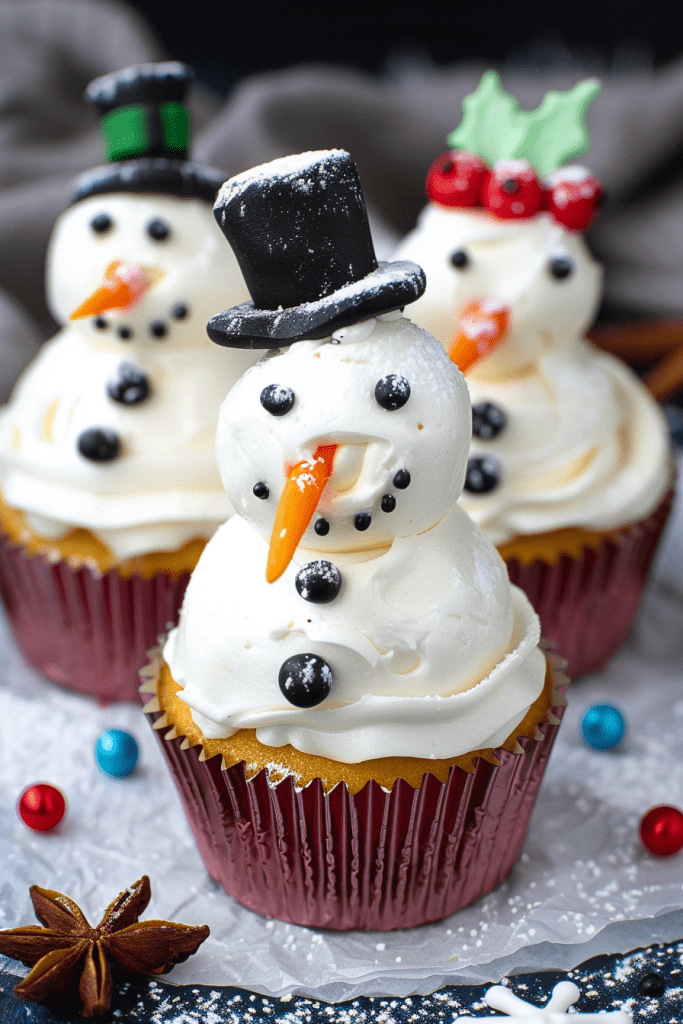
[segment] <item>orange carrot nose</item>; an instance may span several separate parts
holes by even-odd
[[[143,268],[133,262],[117,260],[111,263],[105,273],[103,284],[70,315],[71,321],[97,315],[107,311],[127,308],[139,300],[149,286],[148,278]]]
[[[337,444],[318,446],[312,459],[303,460],[291,468],[277,507],[270,544],[266,572],[266,581],[271,583],[277,580],[286,569],[316,509],[323,489],[331,474]]]
[[[499,303],[491,300],[485,300],[481,302],[474,302],[466,307],[461,318],[458,331],[448,351],[449,357],[464,373],[475,363],[492,351],[502,340],[508,330],[509,322],[509,308]]]

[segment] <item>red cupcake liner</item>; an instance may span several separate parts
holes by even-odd
[[[301,925],[337,929],[386,930],[411,927],[440,919],[483,897],[504,880],[520,856],[536,796],[564,708],[555,706],[533,739],[521,737],[515,752],[497,749],[498,767],[476,757],[472,774],[454,765],[444,783],[426,773],[418,790],[399,778],[389,793],[372,780],[353,796],[342,781],[325,794],[320,778],[299,789],[291,776],[271,784],[266,769],[247,779],[244,762],[223,770],[221,755],[201,761],[201,746],[185,747],[173,728],[158,736],[209,875],[235,900],[260,914]],[[153,723],[160,714],[147,711]]]
[[[147,652],[176,619],[189,578],[189,571],[175,578],[159,572],[149,580],[135,575],[124,579],[114,569],[102,575],[86,567],[75,569],[63,561],[51,562],[40,555],[29,555],[5,536],[0,534],[0,592],[15,640],[28,663],[48,679],[65,687],[97,698],[104,702],[139,701],[139,667],[146,659]]]
[[[631,632],[651,564],[671,507],[673,496],[672,489],[649,517],[623,531],[614,539],[605,539],[598,549],[584,548],[581,558],[562,555],[556,564],[551,565],[540,559],[525,566],[516,559],[506,561],[510,580],[524,591],[539,615],[542,634],[568,663],[567,674],[573,679],[588,672],[600,670]]]

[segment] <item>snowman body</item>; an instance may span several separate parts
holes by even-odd
[[[423,212],[415,230],[400,244],[397,257],[419,261],[427,273],[426,293],[415,303],[411,314],[449,349],[471,304],[506,312],[508,326],[497,348],[474,365],[467,376],[474,412],[470,467],[461,503],[497,545],[518,535],[576,526],[603,531],[646,516],[662,497],[668,482],[667,440],[661,411],[628,369],[616,359],[598,351],[584,338],[599,299],[601,275],[579,233],[567,231],[546,212],[518,220],[502,220],[484,210],[467,211],[430,204]]]
[[[301,341],[258,362],[234,387],[220,410],[217,448],[220,468],[237,514],[210,540],[190,581],[179,625],[170,635],[163,653],[197,724],[207,737],[227,736],[248,727],[269,747],[292,743],[297,749],[349,762],[404,754],[440,758],[504,741],[543,688],[544,659],[537,647],[539,623],[522,593],[510,588],[504,565],[490,543],[456,504],[464,475],[470,438],[469,400],[463,378],[434,339],[396,312],[361,322],[318,341]],[[266,582],[265,571],[276,506],[280,503],[290,467],[312,457],[321,445],[335,445],[333,469],[290,564],[275,582]],[[282,665],[304,655],[324,661],[333,676],[328,696],[308,707],[294,706],[277,682]],[[280,407],[271,401],[274,389],[281,398]]]
[[[220,354],[205,336],[205,322],[218,304],[242,299],[247,293],[232,253],[224,244],[207,202],[194,198],[118,193],[93,196],[75,204],[57,221],[48,256],[48,298],[54,314],[66,326],[44,347],[20,379],[0,421],[3,501],[25,512],[34,531],[57,538],[76,526],[92,530],[121,558],[147,551],[173,549],[195,536],[208,537],[231,512],[215,463],[214,443],[218,408],[226,392],[257,355],[251,353]],[[127,304],[71,321],[70,314],[97,290],[113,263],[131,269],[143,283]],[[116,441],[102,459],[83,453],[81,439],[95,429]]]

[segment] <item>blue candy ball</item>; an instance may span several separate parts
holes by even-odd
[[[129,775],[135,767],[138,759],[138,745],[133,736],[123,730],[112,729],[104,732],[99,736],[95,748],[95,754],[98,765],[107,775],[118,778],[123,778]]]
[[[612,749],[620,743],[625,733],[625,720],[618,708],[608,704],[596,704],[586,711],[581,724],[582,734],[587,744],[595,749],[602,750]]]

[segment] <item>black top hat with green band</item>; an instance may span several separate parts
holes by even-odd
[[[219,170],[194,164],[187,159],[189,148],[189,115],[183,100],[194,73],[188,66],[178,62],[138,65],[97,78],[87,88],[84,98],[100,112],[105,154],[110,163],[87,172],[77,179],[73,202],[95,195],[114,192],[151,193],[200,198],[212,203],[225,175]]]

